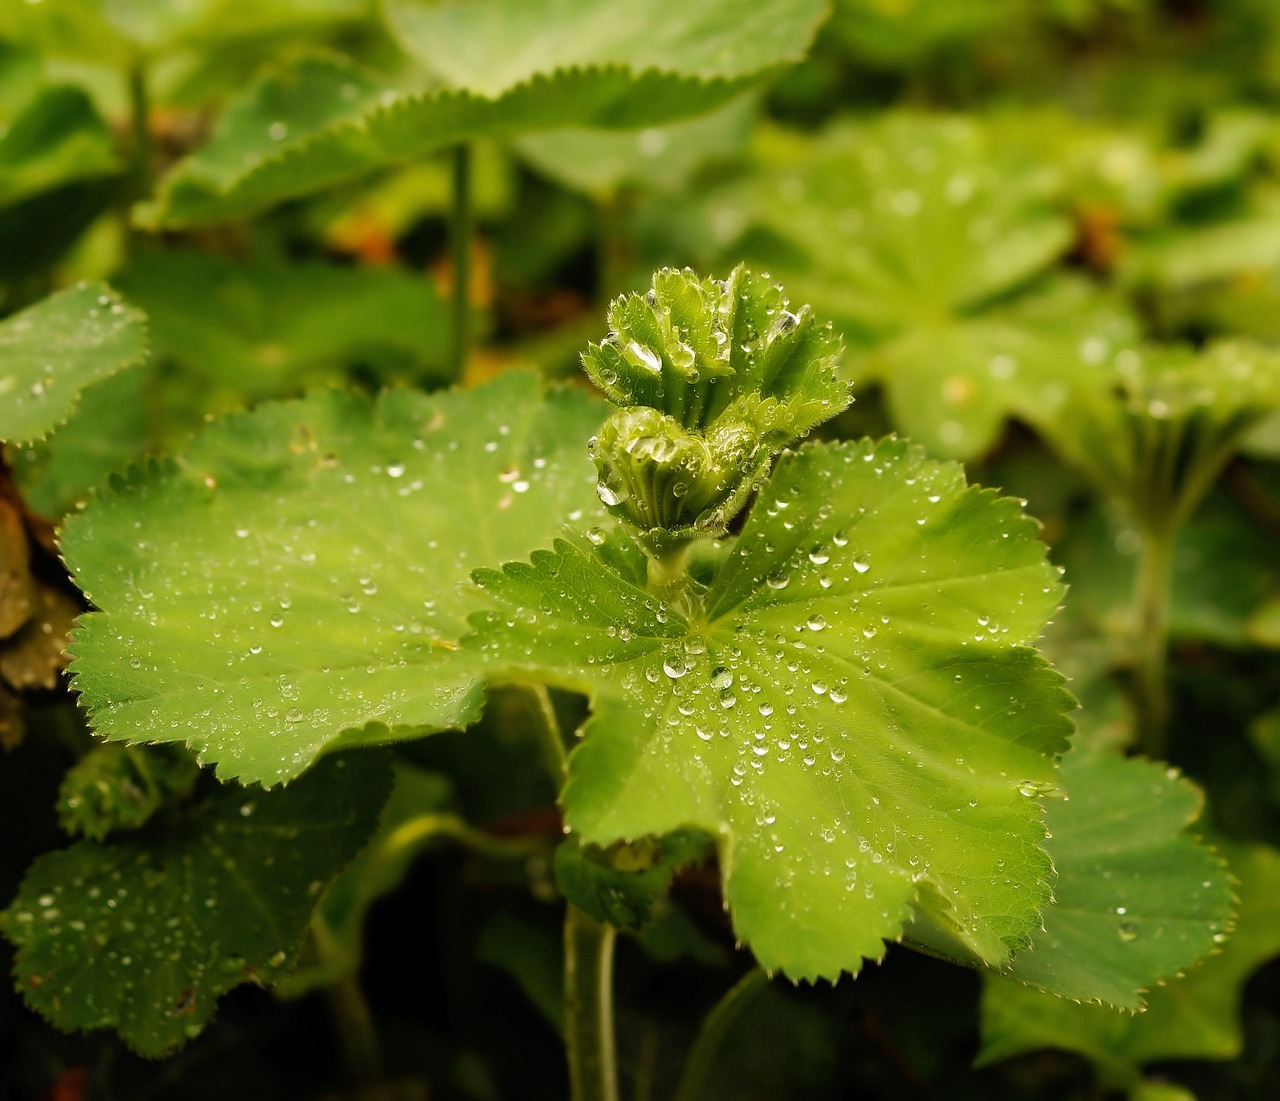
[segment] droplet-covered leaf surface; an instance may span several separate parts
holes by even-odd
[[[1263,845],[1234,845],[1224,848],[1232,870],[1238,878],[1239,910],[1235,929],[1226,937],[1221,952],[1197,965],[1183,978],[1170,981],[1149,993],[1146,1011],[1135,1015],[1096,1005],[1076,1004],[1005,979],[988,977],[982,999],[982,1048],[977,1061],[984,1065],[1044,1047],[1083,1053],[1098,1066],[1105,1081],[1124,1088],[1140,1078],[1142,1065],[1173,1059],[1232,1059],[1240,1054],[1244,1042],[1240,1004],[1244,983],[1257,967],[1280,951],[1280,854]]]
[[[72,645],[74,683],[100,735],[129,742],[185,741],[222,776],[273,784],[295,776],[342,733],[367,741],[465,725],[478,716],[483,690],[472,659],[453,653],[476,598],[458,587],[475,567],[500,563],[548,543],[563,524],[600,516],[584,442],[601,417],[599,406],[579,391],[544,391],[536,376],[513,372],[482,388],[434,395],[392,390],[376,401],[331,391],[229,417],[204,433],[174,465],[129,475],[68,521],[61,540],[64,555],[97,611],[85,617]]]
[[[726,895],[737,931],[764,966],[798,978],[834,977],[884,953],[884,940],[898,938],[913,903],[925,907],[985,960],[1000,964],[1038,928],[1051,874],[1038,795],[1056,784],[1053,754],[1065,747],[1070,701],[1058,678],[1030,647],[1061,595],[1056,575],[1018,503],[965,485],[959,467],[931,462],[905,443],[815,446],[784,456],[705,595],[683,610],[645,592],[642,562],[611,539],[564,542],[524,563],[476,575],[501,609],[475,619],[476,633],[465,643],[516,678],[530,676],[589,693],[594,709],[562,796],[568,825],[600,845],[693,825],[719,837]]]
[[[128,307],[106,286],[85,284],[59,292],[0,322],[0,440],[24,444],[47,434],[74,412],[82,389],[146,358],[147,344],[145,317],[138,311]]]
[[[439,90],[409,94],[346,62],[325,58],[305,59],[287,73],[266,77],[226,111],[210,144],[182,162],[162,183],[155,203],[144,209],[143,220],[163,226],[204,224],[238,218],[388,166],[406,164],[454,144],[568,127],[633,128],[697,115],[727,102],[763,73],[802,58],[827,11],[824,0],[724,0],[696,5],[660,0],[665,14],[617,0],[555,3],[396,5],[392,22],[409,50],[422,49],[457,81]],[[532,13],[541,30],[531,38],[525,23]]]
[[[376,753],[331,757],[297,783],[275,792],[250,791],[230,785],[220,787],[186,818],[165,831],[150,831],[105,843],[86,840],[40,858],[26,876],[16,899],[0,917],[0,927],[18,949],[14,979],[27,1001],[58,1026],[70,1029],[116,1028],[129,1046],[144,1056],[161,1056],[197,1034],[213,1013],[217,996],[246,981],[268,985],[291,969],[313,909],[326,885],[370,838],[390,788],[390,770]]]
[[[1020,982],[1076,1002],[1099,1002],[1134,1011],[1144,1008],[1146,992],[1213,951],[1231,924],[1233,914],[1231,880],[1220,857],[1183,831],[1201,812],[1202,794],[1164,764],[1075,747],[1060,763],[1064,797],[1047,801],[1045,820],[1051,837],[1045,842],[1057,872],[1053,904],[1044,911],[1044,928],[1035,932],[1029,947],[1014,957],[999,983]]]

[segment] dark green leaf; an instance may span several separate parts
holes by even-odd
[[[0,927],[18,948],[14,980],[27,1002],[63,1029],[115,1028],[134,1050],[151,1057],[164,1055],[201,1031],[222,993],[243,982],[270,984],[290,971],[320,892],[371,836],[391,783],[386,763],[374,753],[331,757],[295,784],[274,793],[222,786],[184,822],[163,833],[151,831],[104,843],[86,840],[40,858],[28,873],[14,902],[0,917]]]

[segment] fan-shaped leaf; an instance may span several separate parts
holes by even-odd
[[[508,373],[484,388],[433,396],[393,390],[374,404],[357,395],[325,393],[227,418],[198,438],[178,464],[130,475],[67,521],[61,547],[80,584],[99,610],[86,616],[72,646],[74,682],[100,734],[127,741],[185,741],[223,775],[271,784],[294,777],[345,730],[357,742],[404,736],[466,724],[478,717],[482,690],[474,662],[453,652],[475,599],[457,587],[474,567],[529,553],[568,521],[598,514],[593,472],[583,444],[601,414],[589,397],[563,389],[546,395],[533,375]]]
[[[1029,647],[1060,593],[1032,524],[1014,502],[964,485],[959,467],[928,462],[917,450],[892,441],[805,449],[784,457],[706,593],[693,607],[668,606],[643,590],[643,567],[625,546],[560,543],[531,562],[477,575],[502,608],[479,619],[468,646],[515,677],[535,677],[588,692],[595,707],[563,796],[567,822],[599,845],[694,825],[719,837],[727,898],[737,931],[765,966],[797,978],[834,977],[884,953],[884,939],[899,938],[913,902],[924,907],[983,959],[1000,964],[1037,929],[1050,889],[1038,793],[1055,784],[1052,754],[1064,747],[1070,701],[1058,678]]]

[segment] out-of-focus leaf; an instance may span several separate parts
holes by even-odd
[[[15,689],[35,689],[50,690],[56,687],[59,674],[68,661],[66,649],[74,620],[81,610],[80,604],[59,590],[43,584],[34,589],[31,616],[20,629],[0,644],[0,677]]]
[[[150,314],[153,355],[178,362],[185,377],[202,380],[206,409],[248,404],[264,397],[281,397],[321,383],[342,381],[350,366],[398,365],[417,376],[440,378],[445,368],[448,322],[447,309],[427,277],[392,268],[347,267],[319,262],[288,263],[273,261],[240,262],[209,254],[170,249],[146,254],[116,280],[124,295]]]
[[[99,840],[118,830],[138,829],[162,807],[190,793],[199,774],[199,766],[181,746],[165,745],[152,746],[97,745],[68,770],[60,789],[58,807],[60,823],[67,832]]]
[[[933,325],[922,324],[876,348],[861,361],[867,376],[883,383],[891,412],[902,431],[940,457],[969,458],[982,454],[996,441],[1007,417],[1061,402],[1068,388],[1091,376],[1101,381],[1116,350],[1131,346],[1139,338],[1136,318],[1116,299],[1099,293],[1082,281],[1061,278],[1003,307],[997,307],[968,318]]]
[[[22,444],[43,437],[73,414],[83,389],[144,359],[147,351],[146,319],[140,312],[127,306],[107,286],[82,284],[59,292],[0,323],[0,439]]]
[[[453,86],[422,93],[400,93],[369,73],[336,59],[312,59],[260,82],[224,114],[212,141],[162,180],[156,202],[139,213],[145,223],[165,228],[236,219],[382,168],[403,165],[458,142],[572,127],[630,128],[656,125],[707,111],[733,98],[763,73],[802,56],[825,13],[823,0],[723,0],[695,6],[663,0],[667,15],[617,0],[567,5],[502,1],[494,4],[396,5],[392,18],[403,39],[441,65]],[[529,18],[543,21],[531,32]]]
[[[116,373],[86,391],[74,415],[42,440],[10,451],[14,478],[29,509],[50,519],[62,516],[87,497],[89,490],[145,455],[159,453],[166,442],[180,440],[199,425],[194,410],[184,415],[161,406],[156,367],[151,363]]]
[[[793,257],[770,265],[795,297],[842,324],[851,337],[884,339],[916,326],[972,314],[1046,269],[1071,244],[1072,226],[1049,202],[1062,181],[1054,168],[1001,145],[972,117],[891,114],[862,125],[835,124],[792,163],[773,168],[741,193],[740,223],[764,227],[795,251]]]
[[[601,130],[559,130],[521,137],[515,143],[518,153],[541,173],[568,186],[599,197],[606,197],[625,187],[672,193],[688,184],[698,169],[710,162],[729,159],[744,151],[756,107],[755,97],[745,97],[701,118],[643,129],[636,133]]]
[[[582,843],[573,837],[567,840],[556,850],[555,865],[556,882],[565,898],[598,921],[629,930],[639,929],[647,924],[655,903],[665,897],[675,874],[681,867],[703,861],[713,848],[710,839],[697,831],[679,830],[658,838],[645,838],[607,848]]]
[[[30,570],[30,547],[26,531],[19,510],[7,500],[0,498],[0,641],[10,636],[25,624],[35,608],[36,586]]]
[[[682,0],[653,0],[642,6],[626,0],[492,0],[480,5],[467,0],[387,0],[388,21],[402,44],[452,86],[492,99],[541,75],[596,66],[623,66],[635,74],[650,72],[676,74],[706,80],[736,80],[801,59],[828,10],[825,0],[704,0],[693,5]]]

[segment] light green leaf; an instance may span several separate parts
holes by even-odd
[[[1150,346],[1120,351],[1106,374],[1084,378],[1061,392],[1059,402],[1045,401],[1022,412],[1061,456],[1081,470],[1102,491],[1124,502],[1142,526],[1176,525],[1187,520],[1240,445],[1245,434],[1280,407],[1280,354],[1265,346],[1244,341],[1222,341],[1199,350],[1186,346]]]
[[[360,395],[328,392],[230,417],[207,430],[174,465],[129,475],[68,520],[62,536],[62,552],[98,612],[87,615],[72,644],[74,682],[99,734],[127,742],[184,741],[224,776],[271,784],[296,776],[344,731],[360,743],[467,725],[478,716],[483,690],[473,661],[453,653],[476,598],[458,587],[473,568],[519,556],[549,541],[564,523],[600,515],[584,441],[600,420],[600,407],[579,391],[555,390],[544,396],[537,377],[513,372],[480,389],[434,395],[392,390],[374,404]]]
[[[598,0],[593,5],[556,3],[555,19],[544,4],[451,5],[418,11],[424,19],[448,16],[436,48],[472,72],[484,71],[483,88],[467,83],[421,93],[399,92],[365,71],[335,59],[313,59],[259,83],[225,113],[211,143],[184,161],[162,182],[156,202],[138,214],[145,224],[169,227],[204,224],[248,216],[287,199],[307,195],[387,166],[404,165],[455,143],[570,127],[628,128],[650,126],[702,113],[729,101],[763,73],[802,56],[825,13],[825,0],[729,0],[693,6],[661,0],[683,14],[656,22],[652,6],[640,8],[614,0]],[[541,21],[536,39],[560,39],[561,25],[585,19],[593,29],[579,38],[565,33],[560,48],[524,55],[530,37],[522,29],[530,15]],[[491,22],[483,38],[472,40],[466,31],[476,19]],[[617,35],[638,20],[645,30],[639,37]],[[504,66],[500,50],[514,51]],[[475,69],[476,49],[485,63]]]
[[[476,575],[501,609],[478,619],[468,645],[514,678],[535,678],[588,693],[594,707],[563,796],[567,824],[599,845],[690,826],[717,836],[734,928],[765,967],[798,978],[834,977],[884,955],[884,939],[898,939],[913,903],[925,908],[983,959],[1000,964],[1038,928],[1051,874],[1037,794],[1055,785],[1054,753],[1064,748],[1071,702],[1057,677],[1030,647],[1061,593],[1032,523],[1013,501],[965,485],[959,467],[931,462],[902,441],[805,447],[783,458],[703,596],[690,607],[669,606],[644,590],[643,562],[617,538],[596,547],[565,542],[522,563]]]
[[[626,0],[491,0],[480,5],[466,0],[387,0],[389,23],[403,45],[450,85],[492,99],[543,74],[597,66],[622,66],[634,73],[656,72],[710,80],[738,80],[802,58],[827,12],[827,0],[713,0],[692,4],[679,0],[654,0],[641,6]]]
[[[1240,1001],[1242,985],[1259,964],[1280,952],[1280,854],[1262,845],[1236,845],[1223,847],[1238,882],[1239,910],[1236,927],[1219,953],[1199,965],[1186,976],[1151,991],[1146,1011],[1135,1016],[1102,1006],[1074,1004],[1002,978],[988,977],[982,1003],[983,1046],[978,1061],[985,1065],[1045,1046],[1081,1053],[1094,1061],[1106,1082],[1123,1087],[1139,1080],[1141,1066],[1170,1059],[1230,1059],[1239,1055],[1242,1045]]]
[[[688,186],[697,171],[710,162],[728,160],[744,150],[757,105],[755,96],[746,96],[702,117],[645,129],[638,133],[601,130],[569,129],[521,137],[515,142],[518,153],[545,176],[588,194],[607,197],[626,187],[649,191],[672,192]]]
[[[1051,265],[1070,246],[1071,223],[1048,204],[1060,181],[1056,172],[1000,145],[974,119],[893,114],[859,126],[840,123],[827,130],[795,163],[771,170],[747,194],[738,218],[769,230],[794,251],[792,259],[770,265],[795,296],[844,326],[849,335],[883,339],[918,325],[974,313]]]
[[[185,42],[212,43],[298,31],[368,16],[370,0],[257,0],[249,5],[240,0],[100,0],[42,0],[38,3],[8,3],[0,13],[0,35],[36,46],[44,53],[125,65],[139,53],[162,56]]]
[[[107,286],[83,284],[57,293],[0,323],[0,439],[22,444],[42,437],[68,418],[75,409],[82,389],[146,358],[147,346],[145,316],[125,305]]]
[[[56,1025],[70,1029],[116,1028],[130,1047],[146,1056],[161,1056],[201,1032],[222,993],[246,981],[267,985],[289,972],[321,890],[371,836],[391,782],[385,761],[373,754],[349,754],[328,759],[300,781],[278,792],[259,792],[225,785],[168,831],[150,831],[105,843],[87,840],[40,858],[30,869],[14,902],[0,917],[0,927],[18,948],[14,980],[27,1001]]]
[[[1008,416],[1062,401],[1066,389],[1089,377],[1103,378],[1116,351],[1137,342],[1138,322],[1119,302],[1090,289],[1084,281],[1060,279],[1007,305],[967,318],[915,327],[875,349],[863,362],[867,377],[879,380],[885,388],[892,417],[901,430],[937,456],[967,459],[984,453],[995,443]]]
[[[1077,748],[1064,757],[1060,766],[1065,798],[1048,801],[1046,821],[1051,837],[1046,844],[1057,872],[1053,904],[1044,912],[1044,926],[1004,970],[1006,981],[1016,981],[1077,1002],[1099,1002],[1130,1010],[1142,1009],[1148,989],[1174,976],[1215,950],[1233,917],[1231,881],[1220,858],[1183,831],[1199,815],[1203,800],[1199,791],[1163,764]]]

